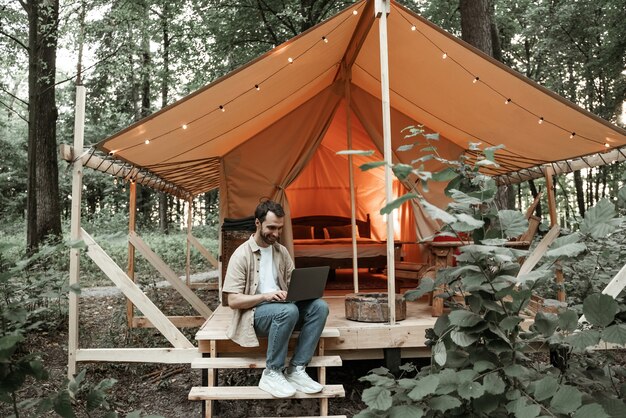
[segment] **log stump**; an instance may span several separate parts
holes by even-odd
[[[382,293],[354,293],[346,295],[345,300],[345,313],[347,319],[362,322],[389,322],[388,293],[380,292]],[[395,298],[395,312],[396,320],[402,320],[406,318],[406,302],[402,295],[396,293]]]

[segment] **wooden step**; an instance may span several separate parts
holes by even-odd
[[[210,369],[237,369],[248,368],[253,369],[266,367],[266,357],[218,357],[216,358],[198,358],[193,360],[191,364],[191,368]],[[329,367],[340,366],[343,364],[340,356],[313,356],[308,366],[309,367]]]
[[[323,418],[347,418],[347,416],[345,415],[336,415],[332,416],[323,416]],[[285,418],[320,418],[320,416],[314,416],[316,417],[310,416],[306,416],[308,417],[282,417]],[[259,418],[281,418],[279,417],[256,417]]]
[[[196,333],[195,340],[230,340],[226,335],[225,329],[206,329],[202,328]],[[336,338],[340,336],[340,332],[338,328],[332,327],[325,327],[323,330],[320,338]],[[299,331],[295,331],[291,336],[292,339],[299,337]]]
[[[237,400],[260,399],[279,399],[262,390],[257,386],[215,386],[213,387],[193,387],[188,395],[188,399],[193,401],[212,400]],[[325,385],[321,392],[314,394],[306,394],[298,391],[295,395],[287,399],[308,399],[331,398],[345,397],[345,391],[342,385]]]

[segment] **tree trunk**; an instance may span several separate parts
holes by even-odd
[[[167,107],[169,91],[170,71],[170,59],[169,54],[171,40],[169,32],[169,23],[171,6],[169,1],[164,1],[162,4],[163,8],[161,18],[161,25],[163,41],[163,73],[161,87],[161,108]],[[159,191],[159,226],[162,233],[168,234],[169,230],[168,207],[168,201],[167,194]]]
[[[493,58],[494,54],[492,39],[492,25],[490,0],[461,0],[460,5],[461,19],[462,39],[482,51]]]
[[[24,4],[29,19],[29,101],[28,162],[27,245],[29,251],[35,251],[43,240],[49,236],[60,237],[61,233],[56,134],[56,123],[58,115],[55,97],[56,54],[59,4],[57,0],[43,2],[30,0]]]
[[[150,78],[151,68],[151,63],[150,42],[149,31],[147,27],[149,18],[149,9],[147,4],[144,4],[144,26],[142,32],[142,47],[141,52],[142,56],[141,79],[141,108],[140,113],[142,118],[149,116],[151,112],[151,82]],[[153,193],[148,187],[141,187],[138,194],[137,207],[144,225],[150,224],[152,211],[153,198]]]
[[[577,204],[580,216],[584,217],[586,207],[585,204],[585,195],[583,187],[583,181],[582,176],[580,170],[576,170],[574,173],[574,183],[575,187]]]
[[[529,180],[528,182],[531,193],[531,194],[534,200],[538,194],[538,190],[534,182],[534,180]],[[542,215],[542,208],[541,203],[540,201],[536,207],[535,212],[536,216],[541,217]]]

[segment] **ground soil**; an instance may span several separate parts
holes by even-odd
[[[86,379],[91,386],[106,378],[112,378],[117,380],[108,397],[110,408],[122,417],[133,411],[140,410],[144,413],[168,417],[198,417],[202,416],[201,403],[186,400],[190,387],[201,385],[201,371],[192,369],[187,365],[168,365],[128,363],[80,363],[78,368],[87,370]],[[99,347],[166,347],[170,344],[154,329],[129,329],[126,325],[126,299],[117,292],[100,289],[93,291],[86,289],[79,300],[80,324],[80,346],[84,348]],[[42,382],[30,380],[18,395],[20,400],[43,397],[64,387],[67,370],[67,319],[55,329],[30,334],[27,343],[28,350],[41,353],[44,364],[50,375],[48,380]],[[269,416],[311,416],[319,413],[319,402],[315,400],[268,400],[264,401],[223,401],[218,403],[216,417],[225,418],[237,418]],[[330,414],[354,415],[364,408],[360,395],[368,385],[357,380],[370,370],[381,365],[383,360],[344,362],[344,367],[327,369],[327,383],[343,384],[346,391],[346,398],[329,400]],[[178,315],[191,314],[186,307],[187,303],[171,289],[160,289],[146,293],[166,315]],[[220,371],[218,385],[257,385],[260,371],[253,370]],[[217,306],[216,291],[197,291],[198,295],[213,309]],[[92,417],[103,416],[105,411],[86,413],[84,401],[77,403],[75,409],[79,417]],[[0,416],[7,416],[11,413],[4,404],[0,404]],[[182,330],[192,342],[196,329]],[[26,410],[20,416],[40,416]],[[47,416],[58,416],[52,413]]]

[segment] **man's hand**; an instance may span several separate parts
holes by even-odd
[[[231,308],[236,309],[248,309],[253,307],[262,302],[282,301],[286,299],[287,291],[278,290],[280,291],[251,295],[247,295],[239,293],[228,293],[228,303]]]
[[[268,293],[264,293],[263,296],[265,297],[265,301],[269,302],[276,301],[282,301],[286,299],[287,293],[286,291],[281,290],[277,291]]]

